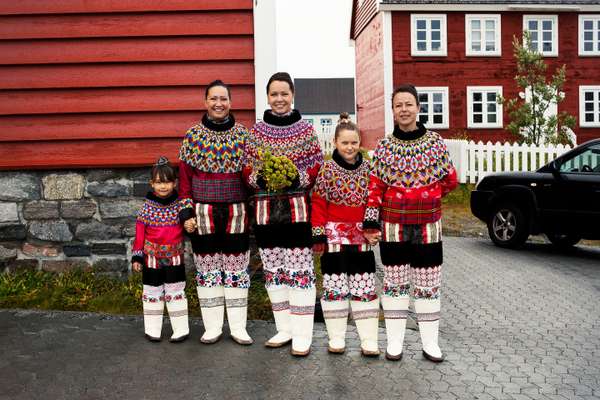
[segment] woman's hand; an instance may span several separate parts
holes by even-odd
[[[197,224],[195,218],[190,218],[184,222],[184,228],[188,233],[192,233],[197,228]]]
[[[142,269],[142,264],[139,262],[135,261],[132,263],[132,267],[135,272],[140,272]]]
[[[324,253],[326,245],[325,243],[314,243],[312,249],[313,249],[313,253],[317,255],[321,255]]]
[[[370,245],[376,245],[381,239],[381,232],[377,231],[366,231],[362,233],[364,234],[363,235],[367,241]]]

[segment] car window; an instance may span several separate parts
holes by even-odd
[[[563,161],[560,166],[560,172],[569,173],[581,173],[600,174],[600,143],[589,147],[583,152],[569,159]]]

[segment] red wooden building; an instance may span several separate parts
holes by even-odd
[[[232,108],[238,120],[249,125],[255,121],[253,13],[253,0],[97,0],[21,0],[0,2],[0,169],[63,168],[148,165],[160,154],[166,154],[174,161],[185,130],[198,121],[202,113],[205,84],[218,78],[232,85]]]
[[[534,46],[543,53],[551,71],[565,63],[567,68],[567,81],[564,88],[565,100],[559,104],[559,111],[565,110],[578,118],[575,132],[579,143],[600,136],[600,5],[597,0],[570,0],[524,1],[520,2],[497,0],[478,1],[428,0],[354,0],[350,36],[355,40],[356,56],[356,85],[357,119],[365,134],[367,147],[373,147],[378,139],[393,129],[390,97],[394,86],[410,81],[419,89],[422,107],[420,118],[429,127],[445,136],[461,136],[465,133],[474,140],[510,140],[514,138],[505,128],[508,123],[508,116],[494,100],[497,93],[512,98],[519,94],[514,78],[517,70],[512,47],[513,36],[520,36],[525,29],[531,32]]]

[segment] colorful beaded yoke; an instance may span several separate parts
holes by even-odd
[[[327,160],[321,169],[315,185],[314,192],[329,202],[338,205],[342,205],[354,207],[358,207],[366,204],[368,192],[368,176],[370,168],[369,162],[365,161],[355,170],[348,170],[340,166],[333,160]]]
[[[229,130],[221,132],[213,131],[201,123],[189,129],[184,138],[179,157],[181,161],[203,172],[220,173],[229,173],[240,172],[242,168],[242,159],[247,132],[246,128],[242,125],[237,123]]]
[[[408,188],[415,188],[427,186],[440,180],[447,175],[452,167],[449,155],[443,139],[435,132],[428,131],[423,137],[415,140],[401,140],[393,136],[387,137],[381,140],[375,152],[373,162],[373,174],[389,186]]]

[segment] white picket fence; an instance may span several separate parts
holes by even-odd
[[[487,143],[462,140],[444,139],[457,172],[460,183],[475,183],[486,175],[494,172],[523,171],[534,171],[572,148],[567,145],[556,145],[540,146],[512,143],[487,142]],[[334,148],[333,143],[333,134],[326,137],[320,137],[320,143],[325,154],[331,154]]]
[[[540,146],[512,143],[487,143],[462,140],[445,139],[452,160],[456,168],[460,183],[475,183],[486,175],[494,172],[523,171],[534,171],[572,148],[567,145],[554,145]]]

